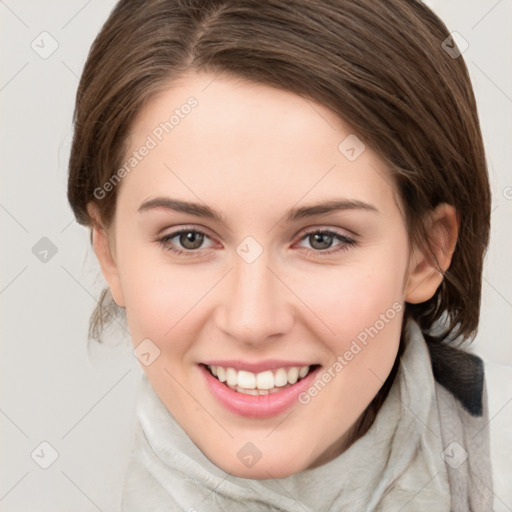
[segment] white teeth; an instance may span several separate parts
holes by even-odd
[[[297,382],[299,375],[299,368],[295,367],[290,367],[287,373],[288,378],[288,382],[291,384],[295,384]]]
[[[237,371],[232,368],[227,368],[226,371],[227,382],[229,386],[236,386],[238,382]]]
[[[299,373],[299,378],[304,378],[307,374],[309,371],[309,367],[307,366],[300,368]]]
[[[274,382],[275,386],[283,386],[287,384],[288,382],[287,375],[287,371],[283,368],[281,368],[276,371],[274,378]]]
[[[272,371],[268,370],[257,374],[256,379],[256,387],[261,390],[268,390],[274,388],[274,377]]]
[[[217,377],[220,382],[225,382],[230,388],[245,394],[258,395],[266,395],[277,391],[281,388],[286,386],[295,384],[298,380],[304,378],[309,372],[311,366],[298,367],[280,368],[276,370],[267,370],[257,374],[243,370],[238,371],[230,367],[226,368],[219,366],[210,366],[211,373]]]
[[[217,372],[217,376],[220,382],[225,382],[226,380],[226,372],[224,368],[222,367],[218,367],[216,368]]]
[[[238,386],[243,388],[246,389],[255,389],[256,387],[256,377],[254,373],[242,370],[238,372]]]
[[[236,389],[236,391],[246,394],[253,395],[257,395],[259,394],[257,390],[255,389],[248,389],[238,386]]]

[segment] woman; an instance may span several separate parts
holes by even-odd
[[[478,324],[483,259],[489,236],[490,194],[483,146],[472,88],[463,60],[445,26],[425,5],[411,1],[228,1],[170,0],[118,3],[93,44],[78,88],[68,194],[77,221],[91,228],[92,242],[108,286],[91,321],[91,337],[100,339],[102,327],[118,308],[125,308],[134,350],[145,372],[138,407],[138,430],[123,493],[122,510],[337,510],[488,510],[506,498],[509,470],[493,455],[507,445],[503,432],[493,430],[493,396],[512,382],[510,369],[493,368],[453,344],[474,337]]]

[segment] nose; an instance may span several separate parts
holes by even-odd
[[[265,251],[255,262],[248,263],[236,255],[234,267],[226,277],[227,283],[222,288],[220,300],[216,312],[216,327],[240,343],[256,346],[275,340],[277,335],[283,335],[291,329],[294,321],[293,305],[291,301],[292,293],[283,283],[275,270],[271,268]]]

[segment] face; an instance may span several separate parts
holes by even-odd
[[[398,350],[404,303],[413,285],[418,262],[409,249],[408,236],[389,172],[370,148],[362,146],[342,120],[326,107],[291,93],[230,77],[190,73],[145,106],[132,127],[127,155],[147,153],[120,182],[115,217],[111,228],[112,264],[100,255],[103,270],[117,303],[125,307],[134,346],[144,342],[156,359],[143,367],[156,393],[182,428],[212,462],[230,474],[250,478],[283,477],[326,462],[343,451],[347,434],[382,386],[391,369]],[[167,134],[162,126],[178,108],[172,129]],[[192,108],[182,108],[192,96],[196,101]]]

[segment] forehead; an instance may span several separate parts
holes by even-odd
[[[318,199],[340,197],[373,203],[382,211],[394,207],[394,188],[387,169],[374,152],[363,144],[344,122],[327,107],[290,92],[233,77],[191,73],[176,81],[145,105],[132,125],[124,163],[133,162],[121,184],[118,201],[130,201],[132,207],[151,196],[168,194],[174,197],[215,202],[215,206],[224,206],[225,210],[264,207],[269,211],[280,206],[284,209],[302,200],[313,202]],[[139,153],[137,161],[132,160],[135,151]],[[151,149],[140,150],[145,146]]]

